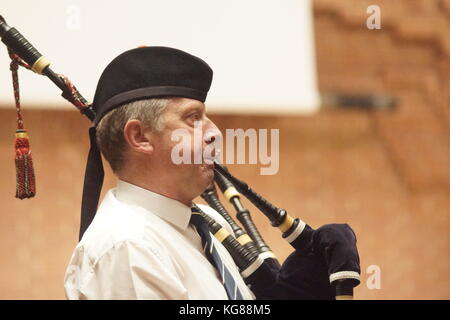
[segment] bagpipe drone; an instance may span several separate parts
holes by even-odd
[[[315,230],[298,218],[290,217],[285,210],[276,207],[254,191],[244,182],[231,175],[223,165],[214,162],[215,181],[227,199],[233,206],[237,214],[237,218],[244,227],[245,231],[233,220],[225,208],[220,202],[214,184],[207,188],[202,195],[206,202],[226,219],[232,228],[234,235],[227,232],[221,225],[205,214],[200,212],[206,219],[211,232],[227,248],[241,272],[242,276],[255,295],[257,299],[341,299],[353,297],[353,288],[360,283],[360,267],[355,234],[347,224],[327,224]],[[20,97],[17,71],[20,66],[46,76],[62,90],[62,96],[72,104],[92,122],[97,113],[65,75],[55,73],[50,67],[50,62],[44,57],[14,28],[8,26],[5,20],[0,16],[0,39],[7,47],[10,58],[17,115],[16,148],[16,172],[17,182],[16,197],[21,199],[33,197],[36,192],[30,148],[20,111]],[[244,207],[241,201],[241,194],[256,206],[270,221],[273,226],[278,228],[283,232],[282,237],[291,244],[294,250],[281,265],[269,247],[264,241],[252,220],[249,210]],[[89,225],[91,217],[84,221],[82,216],[81,227],[82,232]]]

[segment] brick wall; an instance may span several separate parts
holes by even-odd
[[[381,255],[374,255],[363,251],[361,256],[372,255],[373,263],[383,260],[383,277],[386,285],[381,292],[367,291],[367,297],[410,298],[450,298],[450,283],[444,271],[450,269],[448,228],[450,208],[450,138],[449,77],[450,37],[450,1],[407,0],[391,1],[380,0],[376,1],[350,0],[342,1],[314,0],[316,50],[320,91],[324,92],[335,91],[358,94],[365,93],[390,94],[399,100],[398,108],[391,112],[372,112],[367,114],[372,124],[372,131],[380,144],[396,181],[396,186],[381,184],[389,173],[384,169],[371,166],[374,154],[363,152],[359,155],[362,163],[366,163],[377,178],[371,181],[378,189],[386,189],[386,196],[373,198],[374,202],[365,213],[377,217],[378,222],[365,231],[370,233],[381,227],[384,231],[378,242],[385,248]],[[374,4],[381,8],[381,29],[370,30],[366,27],[367,7]],[[377,245],[360,248],[369,251],[376,250]]]
[[[322,92],[379,93],[395,96],[400,102],[395,110],[372,112],[356,109],[345,110],[328,108],[313,116],[210,116],[220,128],[273,128],[280,129],[280,171],[274,176],[259,176],[259,166],[230,166],[230,170],[275,204],[286,209],[293,216],[301,218],[315,228],[330,222],[349,223],[357,233],[362,269],[362,284],[355,289],[356,299],[393,299],[450,298],[449,263],[450,160],[449,139],[449,48],[448,41],[450,1],[415,0],[377,1],[350,0],[340,1],[315,0],[314,4],[315,32],[319,87]],[[28,110],[24,107],[25,124],[29,130],[37,177],[37,197],[30,200],[13,199],[15,187],[13,155],[14,109],[0,109],[0,198],[2,202],[0,232],[0,299],[64,299],[62,286],[64,271],[77,239],[79,224],[79,211],[85,162],[88,150],[88,122],[75,111]],[[255,221],[269,244],[282,261],[292,250],[280,235],[254,207],[245,202],[252,212]],[[366,29],[366,9],[369,4],[378,4],[382,11],[382,30]],[[381,267],[381,290],[369,290],[366,285],[369,275],[366,271],[371,264]],[[107,170],[103,193],[115,184],[111,172]]]

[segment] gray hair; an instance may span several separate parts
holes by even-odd
[[[146,129],[158,132],[164,129],[164,125],[161,119],[162,114],[168,105],[169,99],[147,99],[145,100],[139,100],[128,103],[116,108],[105,115],[98,124],[96,130],[96,140],[100,150],[110,165],[114,172],[118,172],[124,166],[124,153],[126,150],[127,144],[124,137],[124,125],[130,120],[134,119],[142,121]]]

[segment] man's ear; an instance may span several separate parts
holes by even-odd
[[[149,154],[153,152],[153,144],[151,140],[152,135],[147,133],[142,122],[138,120],[133,119],[128,121],[127,122],[124,127],[124,136],[125,140],[131,149],[137,152]]]

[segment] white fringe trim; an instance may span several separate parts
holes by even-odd
[[[267,251],[260,253],[259,256],[260,257],[264,260],[268,258],[271,258],[276,259],[276,257],[272,251]]]
[[[304,229],[306,225],[302,220],[299,220],[299,223],[297,227],[286,239],[289,243],[293,242],[294,240],[298,238]]]
[[[340,271],[342,272],[338,272],[331,274],[329,278],[330,282],[331,283],[335,281],[335,280],[346,279],[355,279],[359,281],[360,281],[360,274],[354,271]]]
[[[258,256],[256,260],[246,269],[241,272],[241,274],[243,278],[247,278],[249,276],[263,264],[263,259],[262,259]]]

